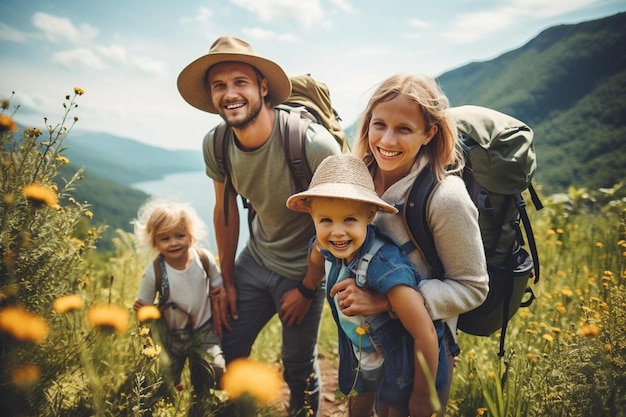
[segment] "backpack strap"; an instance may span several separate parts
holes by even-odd
[[[166,271],[165,266],[165,261],[163,255],[159,255],[153,262],[153,266],[155,274],[155,284],[156,290],[159,295],[158,307],[164,305],[169,295],[169,282]]]
[[[307,160],[305,151],[306,131],[311,121],[307,118],[303,116],[306,109],[304,107],[290,108],[286,111],[278,111],[279,122],[282,127],[283,146],[287,162],[295,184],[295,193],[301,192],[307,189],[313,174]],[[279,109],[284,109],[284,107],[279,107]]]
[[[224,122],[221,122],[216,128],[214,134],[214,152],[219,171],[225,176],[223,202],[225,225],[228,226],[229,215],[229,211],[228,209],[230,192],[234,192],[234,188],[231,181],[230,172],[230,168],[228,156],[228,140],[232,131],[231,127]]]
[[[372,244],[365,254],[362,255],[358,262],[356,268],[352,271],[355,273],[355,277],[357,285],[361,286],[365,283],[367,276],[367,270],[373,257],[378,251],[385,243],[384,240],[376,236]]]
[[[210,263],[207,255],[206,252],[199,247],[195,247],[196,251],[203,266],[203,268],[206,274],[206,278],[209,283],[209,291],[210,289]]]
[[[439,279],[443,278],[444,270],[442,263],[437,253],[434,242],[434,238],[428,224],[426,214],[433,192],[438,186],[431,169],[425,167],[415,179],[410,189],[403,207],[403,215],[408,227],[412,245],[407,248],[405,244],[403,248],[408,254],[414,250],[420,250],[427,262],[433,268],[433,278]]]

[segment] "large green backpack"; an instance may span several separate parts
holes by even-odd
[[[533,141],[533,132],[526,124],[508,115],[483,107],[469,105],[449,109],[456,120],[459,136],[465,155],[466,165],[463,176],[468,191],[479,212],[478,220],[487,261],[490,289],[487,297],[481,306],[460,316],[458,326],[460,330],[473,335],[488,336],[501,329],[500,346],[500,356],[504,355],[504,340],[509,319],[514,315],[520,306],[527,307],[533,302],[534,295],[527,283],[534,274],[534,283],[539,282],[540,268],[533,232],[525,207],[522,191],[528,190],[536,210],[543,207],[530,181],[537,167]],[[433,269],[435,278],[443,278],[446,273],[436,252],[433,237],[426,218],[426,212],[433,191],[437,186],[432,172],[426,168],[417,176],[404,205],[404,218],[411,233],[414,245],[418,246]],[[525,244],[520,223],[524,224],[524,229],[531,253],[522,248]]]
[[[323,125],[333,136],[340,146],[343,153],[349,152],[348,142],[344,132],[339,122],[341,119],[332,104],[328,87],[308,75],[290,76],[292,87],[291,95],[282,103],[277,105],[279,121],[282,130],[283,146],[287,162],[295,184],[294,193],[307,190],[312,176],[312,172],[305,154],[306,132],[309,124],[313,122]],[[231,127],[224,122],[216,127],[214,135],[214,150],[219,171],[225,175],[224,207],[225,211],[225,221],[228,225],[228,198],[230,192],[235,192],[230,179],[230,166],[228,158],[228,150]],[[249,202],[242,196],[243,204],[248,210],[248,221],[250,225],[255,212]]]

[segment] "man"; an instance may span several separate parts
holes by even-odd
[[[205,136],[203,149],[207,175],[213,179],[215,191],[214,226],[230,321],[224,325],[223,349],[227,364],[237,358],[249,356],[254,341],[266,323],[278,312],[282,325],[284,378],[291,391],[289,413],[293,416],[304,416],[311,409],[317,415],[320,385],[317,358],[317,341],[326,285],[307,272],[307,258],[308,242],[314,234],[314,228],[309,216],[289,210],[285,201],[295,191],[283,148],[279,111],[272,107],[288,98],[292,83],[279,65],[255,54],[248,42],[232,37],[220,37],[213,44],[208,53],[189,64],[179,75],[178,87],[183,99],[200,110],[219,114],[231,128],[227,149],[230,180],[236,192],[250,201],[256,213],[252,224],[250,237],[244,250],[235,258],[239,235],[240,218],[236,202],[236,193],[228,192],[225,174],[218,167],[214,150],[215,128]],[[313,172],[325,157],[342,152],[330,133],[320,125],[311,123],[306,132],[306,155]]]

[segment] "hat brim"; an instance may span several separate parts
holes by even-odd
[[[377,210],[389,213],[396,213],[399,211],[393,206],[388,204],[374,194],[369,190],[361,186],[344,183],[323,183],[303,192],[290,196],[286,203],[287,207],[293,210],[303,212],[310,212],[310,208],[311,200],[315,198],[335,198],[344,200],[355,201],[371,204],[377,208]]]
[[[197,59],[184,68],[179,75],[177,82],[178,89],[182,97],[191,105],[201,110],[211,113],[219,113],[217,109],[212,103],[211,96],[206,84],[207,71],[214,65],[224,62],[238,62],[250,65],[258,69],[267,80],[268,84],[268,97],[272,106],[277,105],[287,99],[291,92],[291,83],[287,75],[279,65],[267,59],[252,55],[237,53],[224,53],[207,54]]]

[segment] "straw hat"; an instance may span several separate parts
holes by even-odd
[[[374,205],[378,210],[390,213],[397,213],[398,210],[381,199],[376,194],[373,181],[368,169],[362,160],[355,156],[348,154],[328,156],[320,164],[314,174],[308,190],[291,196],[286,203],[288,208],[297,211],[309,212],[311,199],[318,197],[338,198],[338,199],[358,201]]]
[[[208,53],[192,62],[182,70],[178,78],[177,83],[180,94],[187,102],[198,109],[212,113],[219,113],[211,101],[211,97],[206,84],[206,73],[213,65],[224,62],[241,62],[252,66],[259,70],[267,80],[268,86],[268,97],[272,106],[284,101],[291,92],[291,83],[287,75],[279,65],[255,54],[252,48],[247,42],[232,36],[224,36],[219,38],[212,44]]]

